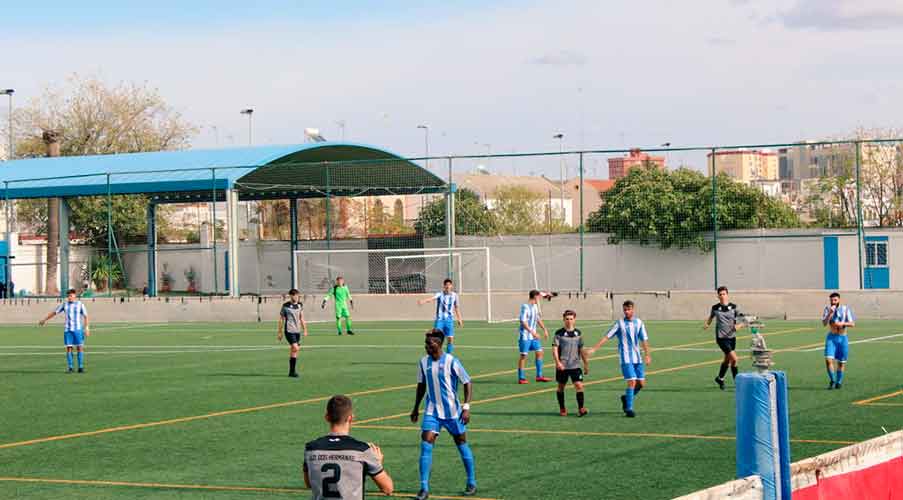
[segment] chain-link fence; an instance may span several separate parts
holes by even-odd
[[[278,161],[261,167],[235,166],[179,171],[171,189],[144,189],[167,170],[3,181],[5,244],[0,248],[2,295],[55,295],[65,286],[100,294],[272,294],[299,286],[322,292],[340,275],[359,293],[418,293],[435,289],[447,275],[474,292],[544,289],[562,291],[653,291],[710,289],[722,283],[736,289],[828,289],[903,288],[892,269],[903,246],[903,139],[864,140],[697,148],[661,148],[380,160],[330,159],[314,162]],[[71,185],[73,197],[35,198],[27,189]],[[232,184],[221,181],[236,171]]]

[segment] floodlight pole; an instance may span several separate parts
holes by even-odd
[[[240,114],[247,115],[248,117],[248,145],[251,146],[252,144],[252,117],[254,112],[254,108],[247,108],[240,111]]]
[[[560,208],[562,212],[562,221],[564,222],[565,215],[564,210],[564,195],[565,173],[565,168],[563,152],[563,143],[564,133],[558,133],[553,136],[554,139],[558,139],[559,143],[560,180],[559,184],[560,192]],[[551,220],[551,214],[550,216],[550,222]]]
[[[430,144],[430,127],[425,124],[420,124],[416,128],[424,130],[425,150],[425,165],[428,170],[429,168]]]
[[[8,99],[8,145],[7,160],[12,160],[14,156],[13,126],[13,95],[16,90],[9,88],[0,91],[0,95],[7,95]]]

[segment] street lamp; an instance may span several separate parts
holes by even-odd
[[[565,217],[564,210],[565,172],[565,165],[563,151],[563,143],[564,133],[558,133],[553,135],[553,139],[557,139],[559,142],[560,175],[560,206],[562,220],[563,222]]]
[[[255,110],[251,108],[241,109],[240,114],[247,115],[248,117],[248,145],[251,146],[252,144],[252,116]]]
[[[14,153],[13,149],[14,145],[13,140],[13,107],[12,100],[15,90],[10,88],[6,89],[0,90],[0,95],[7,95],[9,100],[8,111],[8,148],[7,159],[12,161]]]
[[[338,127],[339,127],[341,140],[343,142],[345,141],[345,137],[346,121],[344,120],[340,120],[335,122]]]
[[[430,129],[428,125],[424,124],[417,125],[417,128],[424,130],[425,150],[425,164],[427,169],[429,169],[430,144],[429,141],[429,133]]]

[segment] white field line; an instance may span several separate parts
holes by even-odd
[[[899,337],[903,337],[903,333],[898,333],[892,335],[862,339],[848,342],[850,344],[859,344],[873,342],[878,342]],[[815,348],[807,349],[800,352],[809,352],[822,351],[824,347],[819,347]]]

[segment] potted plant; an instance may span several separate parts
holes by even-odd
[[[191,266],[186,270],[184,272],[184,276],[188,283],[187,292],[192,293],[197,293],[197,285],[196,281],[197,277],[196,272]]]
[[[91,279],[98,291],[106,291],[108,282],[115,284],[119,283],[122,279],[123,275],[122,270],[118,262],[111,261],[109,257],[104,255],[100,255],[95,260],[95,266],[91,274]]]
[[[171,274],[168,270],[168,264],[164,264],[160,282],[161,286],[160,288],[161,292],[169,292],[172,290],[173,278]]]

